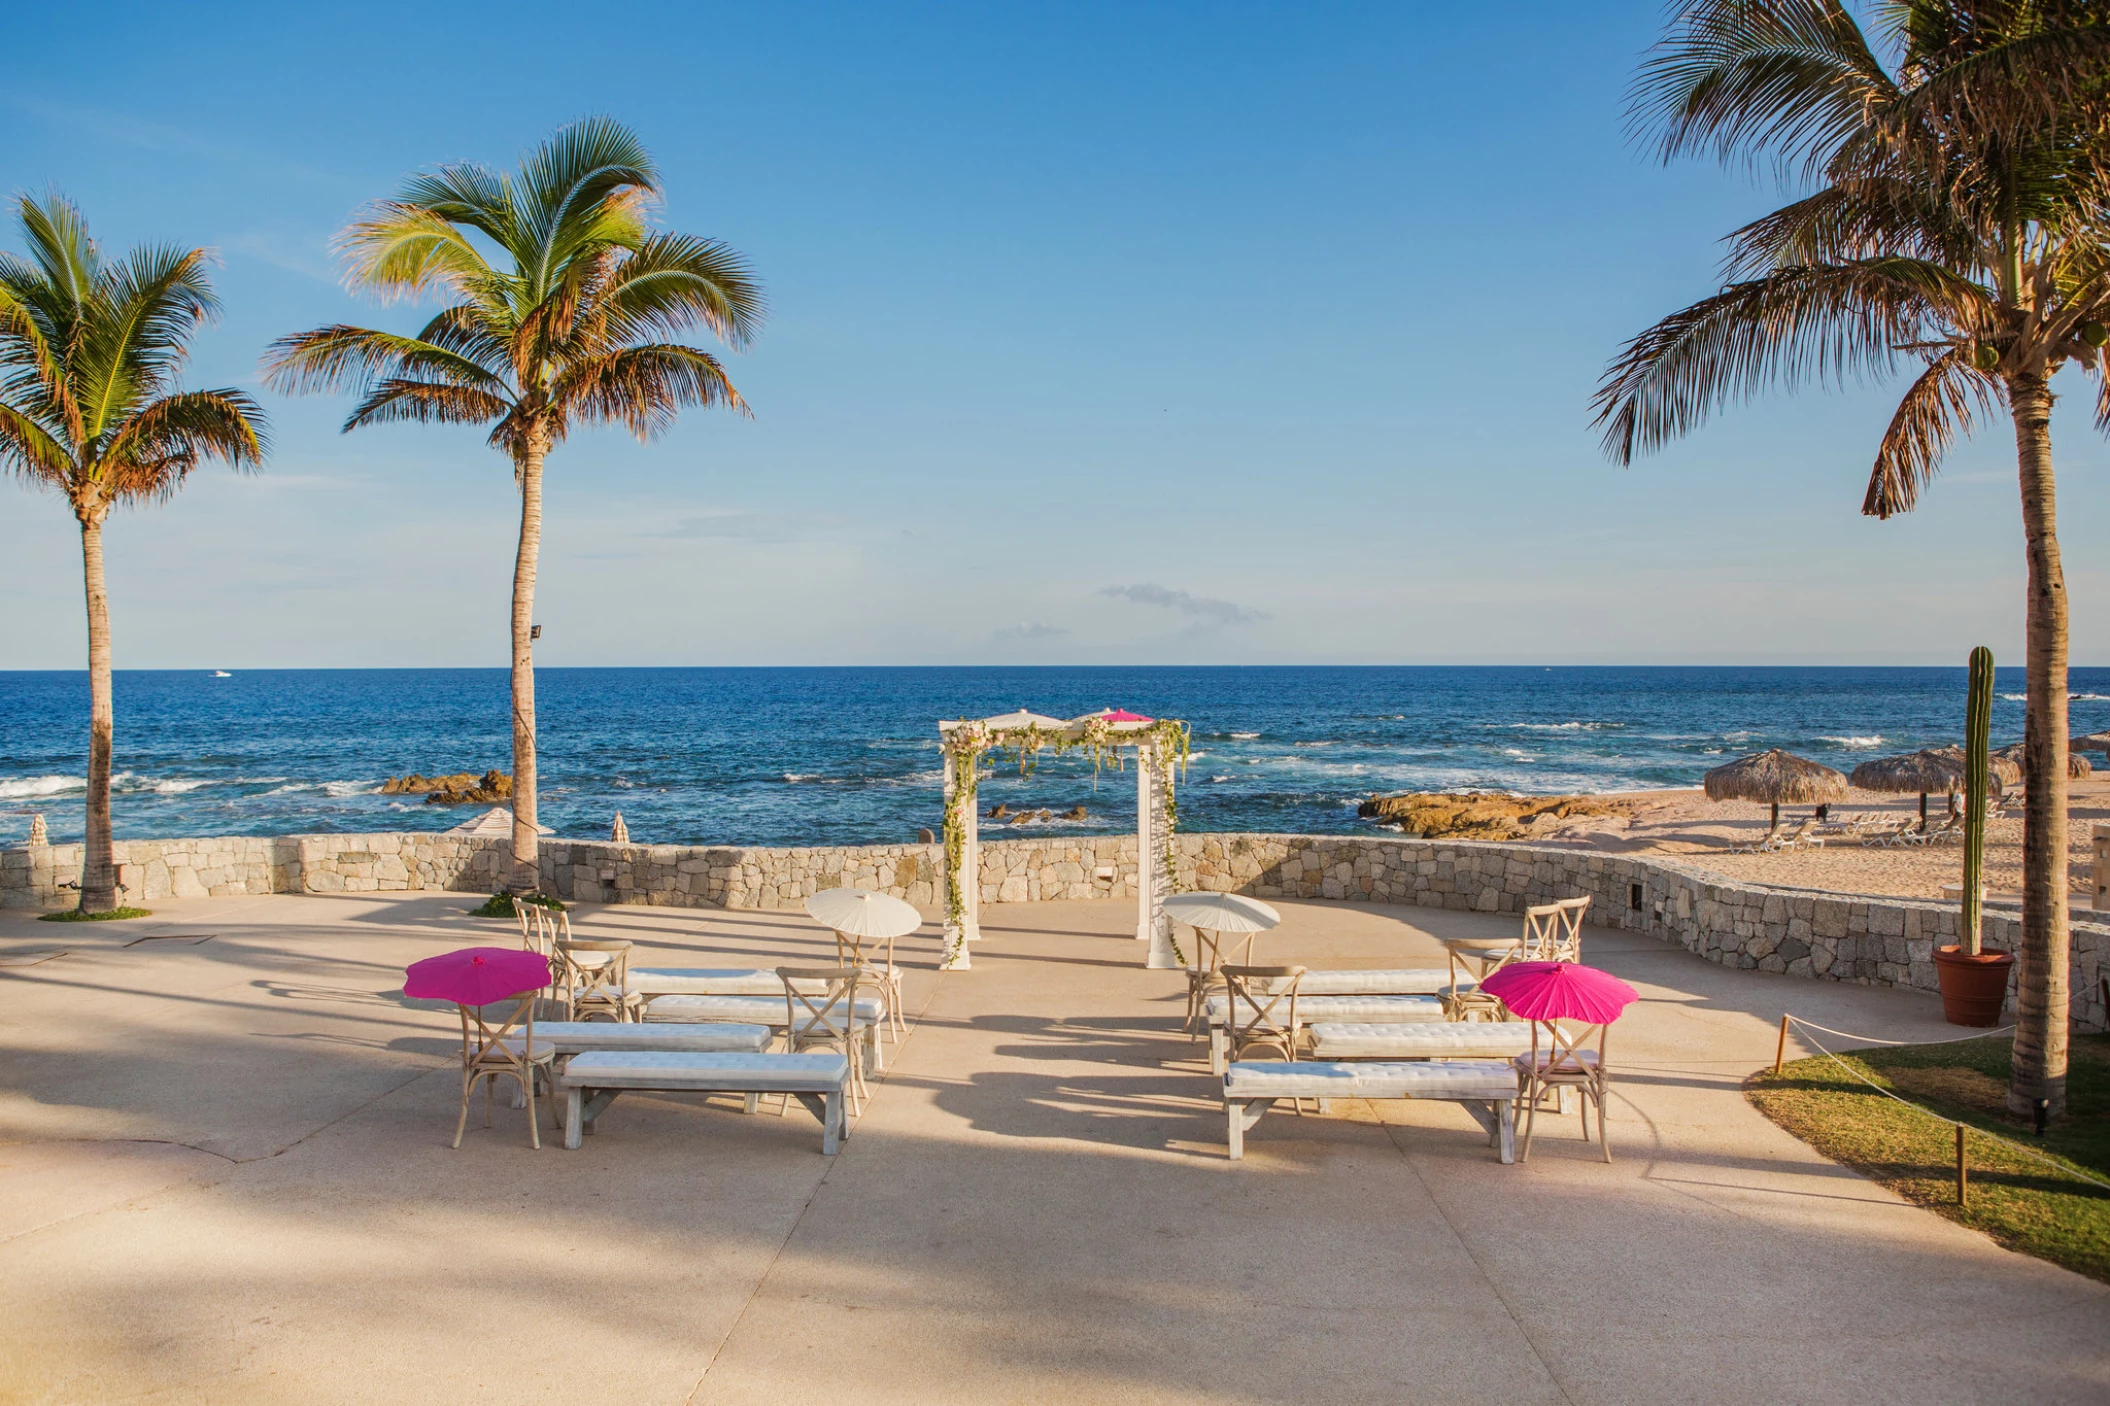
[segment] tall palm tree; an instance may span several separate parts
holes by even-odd
[[[77,207],[54,193],[43,200],[19,197],[16,214],[28,257],[0,251],[0,465],[64,496],[79,525],[85,582],[91,698],[84,862],[79,895],[80,912],[110,912],[118,906],[110,811],[114,718],[103,524],[114,505],[170,497],[201,459],[218,459],[241,471],[258,468],[264,456],[263,416],[251,398],[236,389],[178,391],[175,384],[195,332],[218,313],[218,304],[206,272],[208,251],[157,245],[135,247],[121,262],[105,264]]]
[[[491,425],[488,443],[510,457],[522,501],[510,616],[514,817],[511,886],[520,893],[537,889],[536,747],[532,636],[545,459],[575,425],[620,423],[643,441],[667,427],[686,405],[747,409],[716,357],[671,339],[699,323],[736,350],[749,343],[764,317],[763,297],[743,259],[722,242],[650,229],[646,209],[660,189],[658,173],[637,137],[613,120],[593,119],[562,129],[526,156],[516,175],[455,164],[409,178],[395,197],[372,207],[339,238],[353,285],[387,298],[440,294],[447,304],[412,336],[340,324],[282,338],[266,357],[268,383],[291,391],[346,388],[360,396],[343,429],[399,421]]]
[[[2055,486],[2049,434],[2052,374],[2071,363],[2097,378],[2097,424],[2110,430],[2103,347],[2110,314],[2110,100],[2110,5],[2101,0],[1889,0],[1874,41],[1842,5],[1824,0],[1687,0],[1638,73],[1632,110],[1638,130],[1655,134],[1664,160],[1695,152],[1764,165],[1815,190],[1729,236],[1724,288],[1636,336],[1609,367],[1595,402],[1608,453],[1622,464],[1696,427],[1713,409],[1781,382],[1841,380],[1892,371],[1907,358],[1921,364],[1878,447],[1861,511],[1880,518],[1911,510],[1954,437],[2004,406],[2014,422],[2028,577],[2026,612],[2028,793],[2024,853],[2025,896],[2010,1107],[2064,1109],[2068,1010],[2067,833],[2067,604],[2055,527]]]

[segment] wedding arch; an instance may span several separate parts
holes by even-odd
[[[1030,773],[1041,751],[1088,753],[1096,770],[1123,769],[1133,760],[1137,779],[1137,940],[1149,943],[1146,967],[1173,968],[1181,965],[1162,906],[1174,874],[1170,840],[1177,819],[1173,772],[1184,767],[1192,735],[1185,722],[1155,719],[1113,708],[1065,721],[1022,710],[989,718],[942,721],[938,724],[944,760],[944,889],[946,908],[944,970],[969,968],[969,944],[979,939],[980,883],[977,792],[984,761],[993,754],[1012,753],[1023,772]]]

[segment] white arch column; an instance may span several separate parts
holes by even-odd
[[[949,834],[943,860],[946,887],[957,883],[961,898],[961,916],[957,922],[948,921],[944,934],[946,957],[940,969],[961,970],[972,967],[968,944],[979,939],[979,856],[977,807],[961,797],[960,760],[948,749],[944,759],[944,808],[948,817],[958,805],[962,843],[958,853],[954,853]],[[940,901],[947,899],[941,887]]]
[[[1147,969],[1173,969],[1181,966],[1171,941],[1169,921],[1164,913],[1165,874],[1170,838],[1163,816],[1166,779],[1162,751],[1155,741],[1137,746],[1138,778],[1138,940],[1148,941]]]

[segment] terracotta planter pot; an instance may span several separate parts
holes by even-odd
[[[1952,1024],[1976,1028],[1992,1027],[1999,1023],[2014,957],[2009,951],[1984,950],[1976,956],[1965,954],[1960,946],[1937,946],[1933,953],[1946,1020]]]

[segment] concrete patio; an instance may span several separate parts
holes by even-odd
[[[1329,1118],[1270,1115],[1233,1165],[1202,1048],[1179,1035],[1180,974],[1142,970],[1128,903],[991,906],[972,971],[939,975],[931,928],[909,944],[911,1029],[839,1157],[824,1158],[810,1117],[742,1116],[735,1100],[627,1095],[580,1152],[528,1149],[523,1113],[504,1108],[450,1151],[457,1095],[453,1010],[401,999],[404,963],[510,931],[466,916],[470,895],[173,900],[139,923],[60,926],[0,915],[0,1399],[32,1401],[1094,1401],[1913,1402],[2110,1400],[2110,1289],[1999,1248],[1824,1161],[1749,1108],[1739,1082],[1770,1059],[1781,1010],[1880,1038],[1947,1038],[1933,997],[1724,970],[1650,939],[1588,928],[1584,954],[1644,993],[1615,1032],[1614,1164],[1600,1164],[1570,1118],[1542,1122],[1530,1163],[1504,1168],[1454,1105],[1339,1105]],[[573,914],[582,935],[631,937],[651,965],[769,965],[833,952],[826,935],[795,914],[606,907]],[[1514,932],[1517,920],[1423,909],[1286,903],[1262,956],[1323,966],[1440,964],[1439,936]]]

